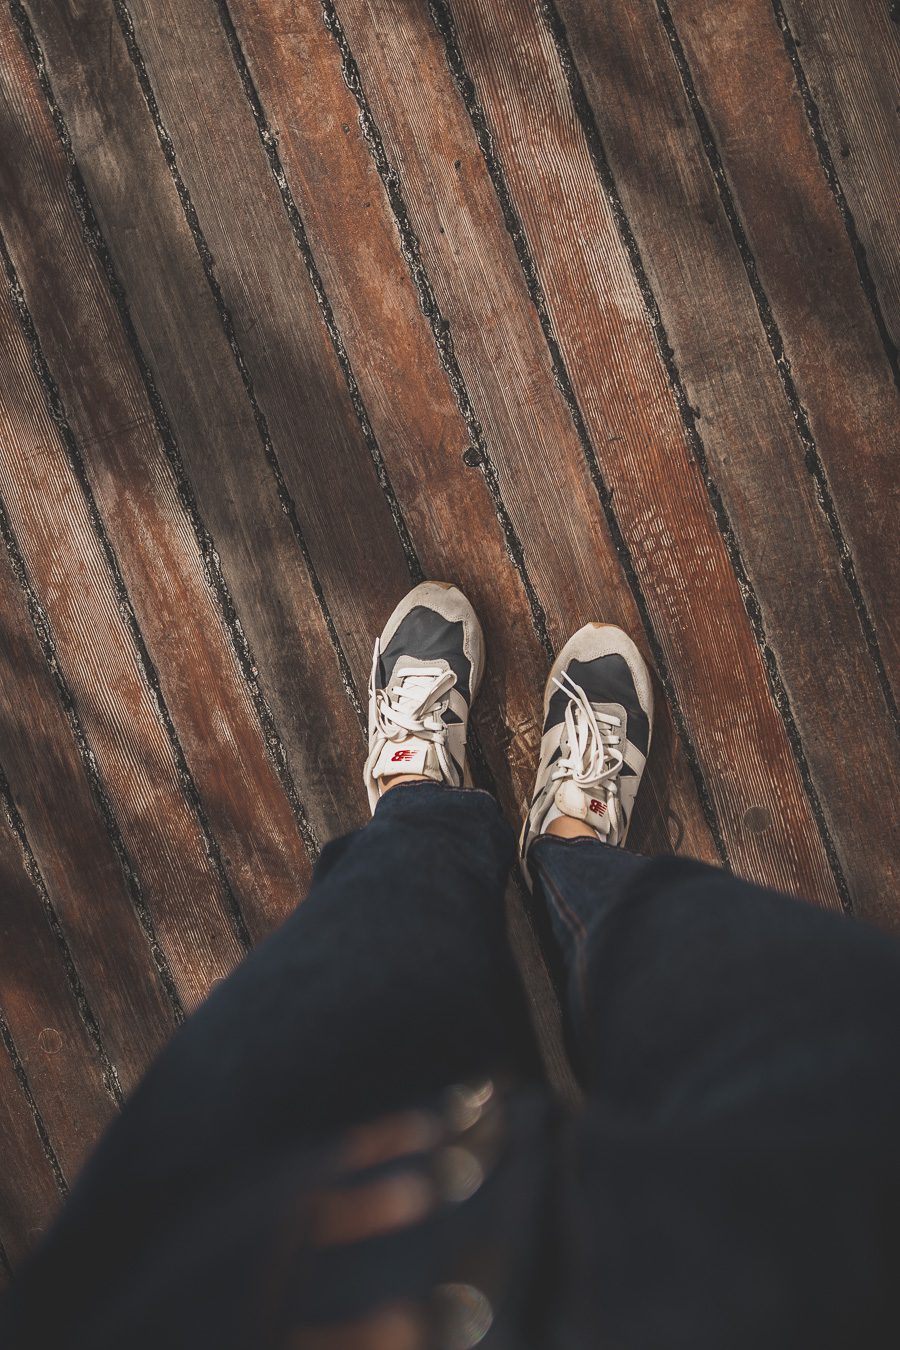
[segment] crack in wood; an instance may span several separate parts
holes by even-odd
[[[159,675],[148,649],[135,612],[114,550],[98,508],[78,444],[65,410],[59,389],[49,369],[26,299],[4,240],[0,233],[0,251],[20,325],[31,353],[32,367],[41,386],[48,412],[62,439],[69,464],[82,492],[96,537],[102,549],[112,581],[120,611],[136,647],[141,667],[174,756],[180,787],[198,821],[206,852],[222,887],[226,908],[233,931],[246,952],[252,944],[249,929],[226,869],[218,843],[213,832],[162,691]]]
[[[81,1019],[100,1062],[104,1086],[115,1104],[120,1107],[124,1100],[124,1094],[115,1068],[105,1048],[98,1023],[80,978],[61,922],[53,904],[47,886],[27,837],[23,822],[16,806],[8,780],[0,766],[0,799],[6,819],[21,848],[26,872],[36,890],[49,926],[59,949],[68,984]]]
[[[23,593],[33,629],[57,691],[61,707],[76,745],[92,798],[99,812],[108,839],[118,860],[132,904],[148,944],[157,974],[169,1000],[176,1023],[184,1021],[185,1011],[167,957],[160,942],[153,916],[144,896],[141,882],[123,837],[92,749],[87,738],[74,697],[63,673],[49,619],[34,588],[4,504],[0,497],[0,537],[4,541],[15,577]]]
[[[33,1094],[23,1063],[19,1055],[4,1015],[0,1010],[0,1039],[8,1054],[22,1094],[32,1114],[43,1152],[52,1172],[61,1197],[65,1200],[69,1193],[69,1188],[39,1108]]]

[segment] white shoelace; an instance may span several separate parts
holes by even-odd
[[[610,828],[616,831],[619,822],[617,809],[618,775],[624,763],[623,751],[619,749],[622,736],[614,734],[617,729],[621,733],[621,719],[613,715],[599,712],[593,707],[582,688],[563,671],[562,680],[554,678],[554,682],[569,698],[565,716],[565,733],[560,743],[568,742],[568,753],[562,755],[552,769],[551,780],[570,779],[582,790],[601,791],[607,804]]]
[[[434,744],[441,771],[448,782],[455,782],[455,773],[446,747],[447,727],[443,721],[443,714],[450,704],[446,696],[457,682],[454,670],[437,667],[400,667],[392,673],[392,691],[375,688],[376,675],[380,657],[380,642],[376,640],[369,694],[374,698],[376,726],[388,741],[400,741],[411,735]]]

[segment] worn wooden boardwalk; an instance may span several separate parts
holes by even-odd
[[[399,596],[422,576],[457,580],[482,613],[491,663],[476,718],[478,774],[515,818],[533,775],[541,690],[553,651],[584,620],[603,617],[631,630],[658,673],[658,735],[634,847],[688,852],[822,904],[898,930],[900,571],[896,568],[900,326],[900,14],[886,0],[97,0],[3,0],[0,4],[0,1080],[0,1260],[6,1279],[48,1223],[92,1143],[179,1021],[303,896],[320,845],[367,815],[360,776],[370,643]],[[511,896],[511,923],[542,1024],[554,1016],[520,897]]]

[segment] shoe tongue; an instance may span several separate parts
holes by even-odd
[[[399,774],[421,774],[438,781],[442,780],[432,742],[411,736],[399,741],[387,740],[373,768],[373,775],[376,779]],[[429,751],[431,756],[429,763]]]
[[[605,836],[610,833],[610,823],[607,803],[603,798],[581,788],[571,780],[563,780],[557,789],[553,803],[559,813],[582,821],[594,828],[599,834]]]

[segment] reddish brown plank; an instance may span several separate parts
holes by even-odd
[[[442,45],[423,8],[350,0],[340,6],[340,18],[392,162],[399,166],[408,207],[442,311],[450,323],[456,352],[495,461],[506,502],[525,542],[535,587],[546,601],[552,632],[557,640],[602,603],[604,616],[639,634],[641,624],[613,547],[568,409],[554,381],[549,352],[468,119],[445,62]],[[724,743],[698,700],[695,673],[670,667],[671,678],[686,714],[732,858],[742,872],[836,904],[833,879],[780,722],[773,712],[760,661],[752,682],[734,695],[734,721],[744,731]],[[742,820],[774,778],[782,801],[769,832],[751,835]],[[765,780],[744,736],[764,726],[770,765]],[[645,596],[664,650],[671,647],[669,619],[658,596]]]
[[[503,802],[513,814],[531,791],[539,732],[540,696],[548,661],[532,622],[525,580],[515,566],[485,477],[464,458],[471,434],[445,374],[400,249],[396,230],[378,174],[359,131],[356,106],[341,76],[338,56],[313,6],[296,9],[283,3],[237,3],[231,7],[239,39],[277,139],[279,157],[301,216],[376,437],[425,572],[456,579],[476,605],[485,627],[489,653],[486,683],[477,707],[476,724]],[[662,736],[652,763],[658,806],[636,822],[634,838],[650,849],[678,845],[712,859],[716,855],[682,756],[676,756],[671,795],[666,780],[673,771]],[[679,817],[666,821],[661,802]]]
[[[365,688],[371,662],[373,615],[380,613],[386,595],[401,594],[409,585],[409,569],[375,467],[276,184],[261,147],[256,126],[214,4],[182,4],[175,0],[134,0],[129,5],[136,45],[177,157],[179,173],[189,192],[207,245],[215,260],[215,273],[290,493],[296,507],[310,555],[358,685]],[[122,93],[96,86],[93,98],[119,108]],[[77,49],[85,57],[98,27],[95,20]]]
[[[129,595],[228,880],[253,937],[263,935],[289,911],[306,887],[310,867],[298,826],[272,764],[253,702],[222,619],[144,388],[105,280],[87,243],[67,191],[68,171],[34,73],[8,17],[0,17],[4,39],[3,114],[10,154],[4,157],[3,181],[6,240],[65,407]],[[15,487],[20,534],[47,599],[69,680],[74,684],[94,751],[100,756],[123,826],[157,901],[185,911],[173,924],[186,969],[195,963],[197,978],[182,981],[189,1004],[241,954],[223,910],[223,883],[207,855],[207,844],[181,795],[180,774],[134,648],[118,617],[118,601],[72,472],[32,389],[29,411],[8,441],[8,491]],[[83,592],[66,588],[60,569],[75,562],[83,575]],[[13,411],[29,386],[26,376],[9,376],[22,390],[10,404]],[[55,531],[69,540],[64,555],[48,544]]]
[[[0,1155],[4,1159],[0,1171],[0,1243],[13,1270],[31,1253],[57,1213],[62,1198],[51,1165],[43,1149],[31,1109],[21,1089],[5,1044],[0,1043]]]
[[[40,896],[25,867],[20,845],[0,807],[0,1008],[13,1040],[64,1177],[72,1183],[84,1159],[115,1112],[110,1088],[105,1082],[100,1056],[88,1031],[65,970],[59,942],[50,925]],[[8,1184],[15,1189],[27,1186],[27,1179],[13,1171]]]
[[[872,276],[883,315],[895,345],[900,344],[900,227],[897,220],[900,197],[900,128],[898,124],[898,94],[900,90],[900,26],[885,0],[780,0],[788,25],[788,39],[796,38],[801,68],[805,75],[835,169]]]
[[[673,623],[671,661],[676,668],[702,673],[706,685],[695,701],[723,742],[742,733],[733,718],[732,687],[760,685],[735,575],[676,408],[630,259],[577,118],[552,37],[541,21],[539,5],[507,0],[487,8],[471,0],[459,0],[453,7],[465,67],[473,79],[530,245],[555,330],[646,592],[662,599]],[[900,757],[887,710],[832,539],[800,454],[773,369],[767,387],[759,388],[754,377],[735,381],[730,400],[747,419],[773,417],[779,439],[761,440],[740,460],[747,482],[774,484],[794,503],[789,519],[762,521],[748,513],[723,447],[717,475],[735,504],[738,540],[760,602],[767,635],[777,653],[814,776],[855,900],[868,912],[882,912],[900,881],[900,836],[892,849],[875,826],[869,796],[859,792],[858,765],[843,752],[848,738],[877,760],[878,789],[888,800],[900,792]],[[740,299],[728,308],[738,342],[758,341],[764,371],[768,363],[749,295],[736,277]],[[680,237],[681,248],[702,272],[709,251],[706,228]],[[828,661],[811,666],[808,653],[820,640],[822,613],[828,614]],[[702,311],[696,302],[690,318],[704,344]],[[777,809],[765,784],[759,794],[767,810]],[[768,745],[764,726],[748,734]],[[798,646],[798,630],[809,640]]]
[[[272,710],[307,817],[320,841],[362,818],[365,808],[359,772],[347,773],[362,759],[363,741],[358,719],[348,703],[334,647],[303,555],[286,514],[233,355],[118,26],[110,10],[85,2],[64,7],[38,3],[26,7],[36,24],[53,87],[69,123],[74,148],[113,263],[124,288],[140,346],[170,422],[204,526],[208,531],[237,612],[235,641],[246,639],[259,666],[259,685]],[[52,314],[42,311],[38,325],[51,362],[80,427],[88,409],[77,401],[77,370],[60,328],[51,354]],[[218,775],[211,763],[208,793],[214,801],[241,782],[239,776]],[[165,631],[169,643],[184,649],[184,617],[178,604]],[[98,429],[104,437],[133,421],[114,404],[115,419],[103,418]],[[26,124],[43,127],[45,115],[29,102]],[[62,194],[67,179],[54,158],[52,184]],[[185,710],[176,710],[174,691],[166,693],[178,728]],[[182,676],[194,688],[193,656]],[[253,795],[240,793],[240,810],[244,813]],[[109,454],[110,439],[90,442]],[[118,550],[125,570],[128,551],[123,544]],[[41,133],[42,153],[52,154]]]
[[[84,768],[25,605],[25,599],[4,547],[0,553],[0,609],[4,635],[0,648],[0,760],[29,841],[71,949],[73,960],[112,1062],[125,1092],[132,1088],[175,1026],[175,1016],[143,931],[119,861],[90,788]]]
[[[748,0],[699,6],[674,0],[671,9],[702,105],[710,121],[758,270],[784,341],[787,359],[820,456],[896,694],[900,686],[900,573],[894,564],[894,546],[900,499],[896,460],[900,422],[900,397],[872,313],[861,286],[848,235],[821,166],[770,0]],[[747,128],[767,126],[767,136],[747,135]]]
[[[137,871],[183,1004],[193,1008],[244,954],[228,910],[222,882],[207,852],[195,813],[185,799],[172,747],[161,722],[133,640],[122,619],[115,587],[82,494],[45,405],[8,292],[0,293],[0,493],[38,599],[51,627],[61,667],[116,817],[126,849]]]

